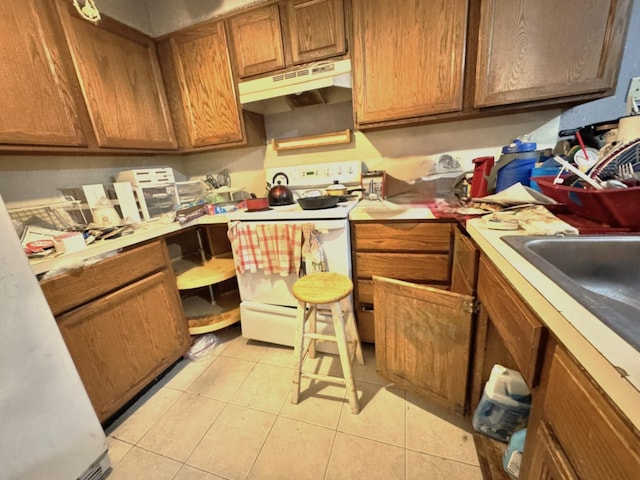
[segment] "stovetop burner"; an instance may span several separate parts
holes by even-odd
[[[271,167],[266,169],[265,176],[266,183],[270,185],[282,184],[291,189],[296,200],[313,190],[320,190],[319,194],[324,194],[327,187],[337,182],[349,189],[361,187],[362,169],[361,161],[348,161],[338,163],[329,163],[295,166]],[[347,218],[350,212],[358,202],[360,197],[356,195],[348,195],[337,206],[330,208],[307,210],[302,209],[297,202],[291,205],[277,206],[271,206],[270,210],[260,211],[253,211],[239,210],[226,214],[230,220],[254,221],[328,219]]]

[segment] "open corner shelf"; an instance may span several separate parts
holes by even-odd
[[[236,276],[235,265],[232,258],[213,258],[203,263],[199,260],[186,258],[173,261],[173,267],[176,274],[177,284],[179,290],[187,290],[215,284]]]
[[[218,296],[214,304],[197,295],[187,295],[182,298],[183,308],[188,321],[189,331],[191,335],[196,335],[215,331],[231,325],[239,321],[240,319],[239,295],[237,291],[232,291]]]

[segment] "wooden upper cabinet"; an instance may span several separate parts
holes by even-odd
[[[186,134],[185,147],[201,147],[242,141],[243,137],[239,105],[234,83],[225,30],[223,22],[209,23],[172,35],[168,41],[159,45],[159,52],[170,98],[176,119],[181,118]],[[174,104],[174,96],[178,97],[178,102]]]
[[[481,4],[474,106],[480,107],[510,104],[608,91],[615,88],[620,63],[627,21],[631,4],[631,0],[597,0],[586,2],[559,2],[555,0],[517,0],[509,1],[485,0]]]
[[[280,15],[278,5],[274,4],[234,16],[229,21],[233,42],[234,53],[237,62],[238,76],[242,78],[283,68],[285,64],[282,35],[280,24]]]
[[[467,24],[467,0],[446,0],[416,2],[411,0],[353,0],[354,40],[353,56],[354,66],[354,106],[357,125],[457,111],[462,110],[463,94],[463,74]]]
[[[344,54],[347,48],[345,32],[344,0],[290,0],[254,9],[238,14],[228,20],[233,41],[233,51],[237,64],[239,78],[243,78],[280,70],[293,65],[298,65]]]
[[[79,114],[82,107],[82,98],[75,78],[71,61],[50,3],[31,0],[3,0],[0,5],[0,88],[4,100],[0,117],[0,144],[67,146],[87,146],[87,140],[81,126]]]
[[[292,60],[293,64],[300,64],[346,53],[346,45],[344,11],[343,0],[291,0],[286,3]]]
[[[176,149],[177,145],[153,40],[141,33],[107,18],[103,18],[97,27],[79,17],[70,2],[56,2],[58,9],[96,137],[100,147],[153,149]]]

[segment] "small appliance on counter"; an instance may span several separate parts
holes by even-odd
[[[140,169],[129,170],[120,172],[117,176],[117,182],[127,182],[131,183],[140,212],[145,220],[148,221],[158,218],[167,213],[173,212],[174,208],[180,203],[177,193],[177,189],[174,174],[172,169],[167,167],[160,168]]]
[[[490,173],[493,166],[494,166],[495,160],[493,156],[485,156],[472,159],[474,166],[473,174],[469,196],[472,198],[480,198],[486,196],[488,193],[488,182]]]

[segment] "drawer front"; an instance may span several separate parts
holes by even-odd
[[[52,311],[55,316],[115,290],[155,271],[166,268],[167,262],[162,240],[158,240],[122,253],[92,265],[77,269],[51,279],[42,281],[40,285]]]
[[[579,478],[586,480],[628,479],[637,478],[640,471],[640,452],[637,447],[640,440],[640,434],[629,426],[611,405],[593,382],[562,349],[558,347],[554,355],[549,374],[549,379],[544,404],[544,414],[568,459]]]
[[[449,252],[451,243],[451,223],[366,223],[354,223],[352,229],[353,243],[355,250],[382,251],[410,251],[433,252]]]
[[[370,279],[375,275],[396,279],[423,283],[432,282],[449,283],[449,254],[422,254],[400,253],[364,253],[356,252],[356,274],[359,279]]]
[[[516,294],[513,288],[488,259],[482,256],[479,263],[478,284],[478,296],[482,304],[487,311],[492,322],[505,342],[515,361],[519,370],[530,388],[536,387],[538,381],[542,350],[546,336],[546,329],[540,322],[523,300]]]
[[[356,317],[360,339],[362,342],[371,343],[375,343],[375,334],[374,311],[370,309],[360,309],[356,311]]]

